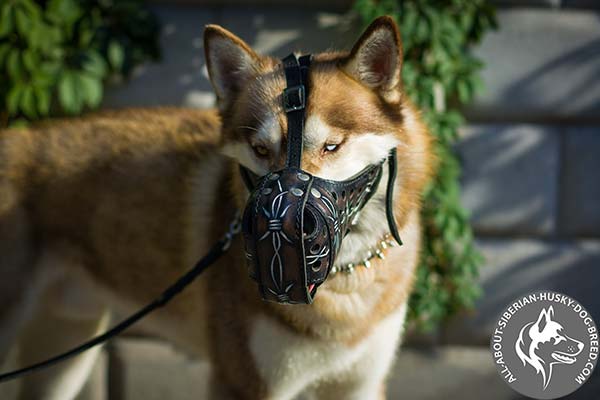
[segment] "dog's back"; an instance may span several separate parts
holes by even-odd
[[[212,201],[202,201],[193,208],[189,204],[195,196],[214,196],[217,179],[223,174],[225,159],[215,151],[219,138],[219,121],[216,112],[161,108],[99,113],[85,118],[53,121],[24,129],[11,129],[0,132],[0,303],[0,361],[19,328],[29,318],[44,289],[52,282],[60,282],[82,274],[90,275],[103,286],[122,293],[135,304],[146,302],[163,290],[156,283],[173,280],[193,263],[209,239],[197,226],[196,217],[211,214]],[[86,302],[79,297],[72,304],[79,305]],[[52,313],[61,307],[52,304]]]

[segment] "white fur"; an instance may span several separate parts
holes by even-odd
[[[374,399],[393,361],[401,335],[407,306],[402,306],[399,310],[376,325],[369,336],[353,346],[310,338],[293,332],[276,321],[263,316],[256,319],[251,327],[250,342],[250,349],[260,374],[268,388],[268,399],[287,400],[293,399],[310,386],[319,383],[326,387],[328,383],[339,383],[340,377],[346,377],[347,382],[342,382],[348,389],[352,388],[352,393],[347,393],[344,399]]]
[[[370,132],[366,132],[349,138],[347,142],[340,147],[336,154],[329,157],[325,156],[324,162],[319,170],[314,172],[314,175],[322,178],[336,180],[344,180],[349,178],[364,169],[367,165],[375,163],[385,158],[388,154],[390,150],[400,144],[399,140],[391,133],[385,134],[378,134]],[[305,128],[305,145],[307,148],[322,147],[330,140],[335,139],[331,128],[316,115],[308,117]],[[328,157],[331,161],[327,161]]]
[[[254,139],[259,143],[262,144],[268,148],[274,158],[278,158],[280,153],[282,136],[281,133],[281,127],[277,119],[274,115],[270,115],[265,119],[263,120],[259,126],[257,135]]]
[[[305,124],[304,141],[304,146],[307,148],[319,148],[323,146],[328,140],[331,136],[331,128],[317,115],[312,115],[307,117]]]

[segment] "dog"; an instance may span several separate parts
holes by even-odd
[[[546,309],[542,309],[537,320],[526,324],[520,331],[515,347],[516,352],[525,367],[528,364],[535,369],[536,374],[541,374],[543,389],[545,390],[549,384],[551,379],[554,365],[561,364],[569,365],[576,362],[576,357],[583,351],[584,343],[569,336],[564,333],[565,329],[561,324],[554,319],[554,308],[551,306]]]
[[[33,363],[71,347],[109,328],[111,324],[149,302],[193,265],[224,233],[237,210],[243,209],[249,194],[240,177],[239,164],[260,175],[281,167],[285,159],[286,121],[280,100],[286,82],[278,59],[257,54],[248,44],[220,26],[207,25],[203,34],[209,77],[216,93],[218,110],[198,110],[166,108],[106,111],[79,118],[58,120],[0,132],[0,313],[0,355],[17,346],[21,366]],[[385,399],[386,380],[399,345],[421,246],[421,194],[435,172],[432,137],[401,86],[402,51],[399,30],[391,17],[376,18],[349,52],[327,52],[313,55],[304,136],[303,169],[319,177],[341,180],[386,157],[390,148],[397,148],[398,167],[393,211],[404,245],[395,247],[386,246],[385,184],[380,184],[342,244],[336,264],[354,263],[354,273],[340,272],[327,279],[311,305],[285,305],[261,301],[255,283],[248,277],[241,238],[236,236],[226,254],[167,306],[141,321],[139,330],[164,338],[192,356],[211,360],[210,394],[213,399],[259,399],[288,400],[304,394],[320,399]],[[57,366],[22,378],[22,399],[74,399],[99,355],[96,348]],[[380,243],[380,257],[371,258],[369,268],[359,262]]]

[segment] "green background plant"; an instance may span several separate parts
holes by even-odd
[[[0,5],[0,74],[4,79],[0,79],[0,128],[13,122],[37,119],[51,115],[74,114],[97,107],[103,97],[103,84],[108,77],[128,76],[134,66],[148,59],[155,59],[159,57],[158,37],[159,27],[157,21],[140,0],[54,0],[44,1],[22,0],[1,0]]]
[[[496,27],[494,8],[485,0],[356,0],[354,8],[365,25],[380,15],[391,15],[396,19],[401,30],[404,54],[403,79],[407,93],[414,103],[423,111],[426,122],[437,139],[435,148],[439,161],[439,170],[432,185],[426,190],[423,214],[424,226],[424,246],[414,291],[410,303],[409,318],[416,327],[423,330],[429,330],[435,327],[442,321],[462,309],[471,307],[480,292],[476,280],[483,258],[474,246],[473,235],[466,212],[460,202],[460,164],[452,148],[457,139],[458,128],[464,121],[459,109],[460,105],[470,102],[476,92],[482,88],[482,82],[478,73],[484,65],[470,53],[471,47],[480,41],[485,32]]]

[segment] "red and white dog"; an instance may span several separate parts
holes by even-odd
[[[210,78],[218,99],[219,110],[142,109],[100,113],[82,118],[50,122],[22,130],[0,131],[0,352],[18,344],[22,365],[43,359],[105,330],[113,321],[148,302],[197,261],[223,233],[236,209],[243,209],[248,193],[238,173],[239,163],[260,175],[284,165],[287,120],[279,100],[286,83],[277,59],[256,54],[244,41],[217,25],[205,28],[205,48]],[[248,276],[239,237],[226,255],[168,306],[143,321],[143,329],[167,339],[196,357],[208,357],[212,363],[211,392],[214,398],[289,400],[307,392],[321,399],[384,399],[387,377],[399,344],[420,249],[420,197],[433,171],[431,138],[403,90],[401,79],[402,53],[398,28],[389,16],[375,20],[349,52],[328,52],[314,55],[310,71],[311,92],[307,110],[302,168],[319,177],[342,180],[385,157],[392,146],[398,150],[398,173],[394,211],[404,246],[383,249],[387,231],[385,212],[385,183],[381,185],[362,211],[360,220],[344,240],[336,263],[357,265],[353,273],[338,273],[323,283],[313,304],[286,306],[260,301],[255,284]],[[24,377],[22,398],[71,400],[82,386],[99,351],[92,350],[58,367]],[[359,265],[376,248],[385,258],[373,258],[370,269]]]

